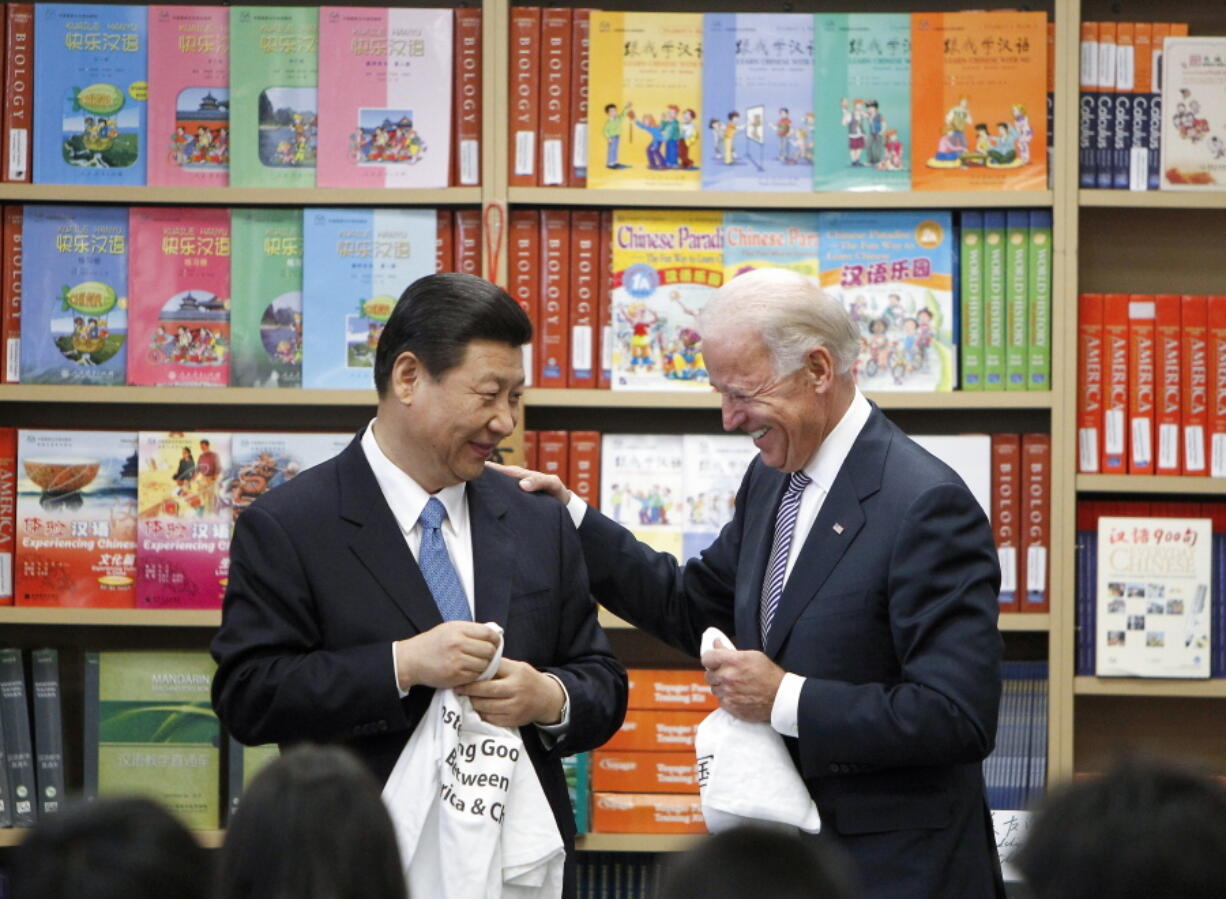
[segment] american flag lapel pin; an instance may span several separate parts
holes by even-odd
[[[844,527],[838,523],[833,524],[833,529],[836,535],[840,535],[844,532]]]

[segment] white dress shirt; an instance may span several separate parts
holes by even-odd
[[[871,405],[857,388],[849,408],[803,469],[813,480],[801,497],[785,572],[785,586],[832,483],[867,421],[872,409]],[[804,678],[792,673],[786,673],[776,695],[772,709],[771,724],[776,731],[787,736],[798,737],[799,700]],[[580,527],[588,505],[572,491],[568,509],[575,526]]]

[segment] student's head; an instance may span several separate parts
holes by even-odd
[[[980,123],[976,123],[974,127],[976,132],[981,134],[985,136],[989,134],[989,130],[987,124],[982,122]]]
[[[11,871],[11,899],[205,899],[210,895],[211,867],[207,853],[179,820],[157,803],[145,798],[104,797],[87,803],[69,804],[60,812],[40,820],[14,852]]]
[[[1160,896],[1184,899],[1218,899],[1226,893],[1226,787],[1210,777],[1192,769],[1150,760],[1129,760],[1101,775],[1068,783],[1055,789],[1039,804],[1028,837],[1014,859],[1034,899],[1149,899]]]
[[[406,899],[405,881],[394,829],[373,776],[351,752],[338,746],[301,745],[287,751],[258,773],[242,796],[222,849],[218,874],[218,899]]]
[[[858,352],[859,328],[839,302],[821,290],[813,280],[790,270],[764,268],[738,275],[715,292],[700,316],[699,326],[710,383],[722,394],[723,428],[750,433],[766,464],[785,472],[796,471],[808,463],[854,392],[854,376],[850,373]]]
[[[448,273],[426,276],[411,284],[401,296],[379,338],[374,365],[374,379],[380,402],[376,434],[385,452],[429,492],[478,477],[493,450],[515,427],[524,380],[522,346],[532,340],[532,327],[525,312],[503,289],[483,279],[467,274]]]
[[[613,103],[609,103],[604,107],[604,111],[606,115],[612,115],[616,113],[618,108],[617,105]]]
[[[742,826],[706,837],[694,847],[668,860],[665,865],[657,895],[664,899],[820,899],[849,899],[856,895],[849,862],[842,851],[825,837],[800,834],[793,829],[782,829],[764,826]]]
[[[996,126],[998,132],[1002,137],[1008,133],[1008,124],[1004,122],[998,122]]]

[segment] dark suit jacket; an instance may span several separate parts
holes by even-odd
[[[210,647],[219,666],[213,684],[213,702],[222,723],[241,743],[343,742],[356,751],[383,783],[434,693],[429,687],[414,687],[402,701],[396,688],[391,643],[440,625],[442,619],[360,446],[360,435],[340,454],[260,497],[236,522],[222,624]],[[496,621],[505,629],[504,655],[559,676],[570,697],[570,725],[565,737],[546,750],[537,727],[520,730],[567,847],[570,873],[575,828],[559,758],[602,745],[621,725],[626,705],[626,674],[597,623],[578,540],[563,507],[547,496],[524,494],[513,479],[489,471],[467,485],[474,560],[475,621]]]
[[[754,460],[739,491],[734,519],[707,550],[683,567],[633,539],[629,532],[594,510],[588,510],[579,531],[596,598],[619,615],[684,651],[697,655],[703,629],[714,625],[733,638],[739,649],[761,649],[784,669],[806,678],[799,705],[799,738],[785,740],[820,811],[824,830],[836,832],[857,863],[868,896],[906,899],[1004,896],[981,772],[981,761],[993,748],[999,700],[1002,641],[997,627],[999,570],[990,524],[972,494],[951,469],[911,441],[875,407],[822,505],[787,583],[765,647],[761,646],[758,618],[760,592],[774,531],[774,517],[788,477]]]

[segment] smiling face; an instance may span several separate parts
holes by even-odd
[[[396,363],[391,378],[405,413],[398,464],[428,492],[479,477],[498,443],[511,433],[517,421],[524,380],[522,348],[495,341],[478,339],[468,343],[462,363],[434,379],[411,352],[403,353]]]

